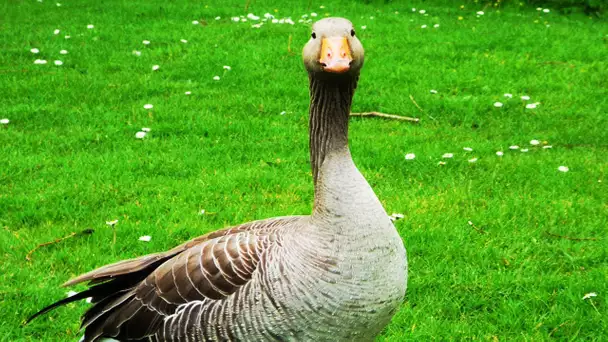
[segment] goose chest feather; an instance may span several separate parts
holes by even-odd
[[[66,286],[88,281],[89,289],[44,308],[31,319],[67,303],[91,297],[93,305],[82,318],[85,342],[99,341],[107,337],[123,341],[371,341],[388,323],[401,304],[407,285],[407,260],[403,242],[375,194],[353,162],[348,145],[348,122],[351,104],[364,58],[363,49],[350,22],[341,18],[326,18],[314,24],[311,36],[302,53],[310,84],[310,155],[315,194],[312,214],[307,216],[289,216],[251,222],[206,234],[167,251],[118,262],[92,271],[67,282]]]

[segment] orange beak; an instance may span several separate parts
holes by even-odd
[[[319,62],[323,67],[324,71],[335,73],[346,73],[350,68],[350,63],[353,61],[351,51],[346,37],[331,37],[331,38],[322,38],[321,50]]]

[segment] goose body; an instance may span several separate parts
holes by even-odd
[[[247,223],[210,233],[187,242],[169,251],[107,265],[69,281],[65,286],[89,281],[90,289],[51,305],[30,319],[69,302],[90,297],[95,305],[84,314],[85,341],[97,341],[104,337],[127,341],[370,341],[387,325],[404,297],[407,283],[407,262],[403,242],[372,189],[353,163],[348,147],[348,115],[363,59],[363,50],[348,20],[329,17],[314,24],[312,37],[304,49],[304,61],[309,74],[311,87],[310,130],[311,161],[315,186],[315,201],[312,215],[281,217]]]

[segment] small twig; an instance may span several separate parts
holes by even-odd
[[[556,327],[550,332],[548,336],[551,337],[552,334],[554,333],[560,328],[569,323],[569,321],[566,321],[560,324],[560,325]]]
[[[475,225],[472,221],[468,221],[468,224],[472,227],[480,234],[486,234],[484,233],[486,232],[481,229],[475,226]]]
[[[359,116],[363,117],[368,116],[372,116],[390,119],[393,119],[406,121],[418,123],[419,122],[419,118],[415,118],[397,115],[389,114],[378,112],[372,111],[374,112],[366,112],[350,113],[351,116]]]
[[[410,93],[409,97],[413,104],[418,108],[420,112],[424,113],[424,111],[418,104],[415,100],[413,96]],[[435,121],[437,121],[437,119],[432,116],[428,114],[427,115],[428,117]]]
[[[584,238],[572,237],[556,234],[546,231],[544,233],[549,236],[570,240],[577,241],[596,241],[599,239],[595,238]]]
[[[38,245],[33,249],[28,252],[25,258],[27,261],[31,261],[31,255],[37,250],[42,247],[58,243],[64,240],[71,238],[75,236],[92,234],[95,231],[92,229],[86,229],[78,233],[74,232],[64,237],[48,242],[42,243]]]
[[[245,12],[247,12],[250,4],[250,0],[247,0],[245,6]]]
[[[288,41],[288,45],[287,50],[289,54],[292,54],[291,46],[292,40],[292,34],[290,34],[289,37]]]
[[[419,110],[420,112],[424,112],[424,111],[417,103],[412,95],[410,93],[409,97],[410,99],[413,103]]]

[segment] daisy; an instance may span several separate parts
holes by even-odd
[[[88,24],[87,27],[87,29],[93,29],[94,27],[94,25],[92,24]]]
[[[472,148],[468,147],[464,147],[463,150],[468,152],[472,152],[474,150]]]
[[[55,29],[54,32],[55,35],[57,35],[61,32],[60,31],[59,29]]]
[[[480,16],[486,14],[482,11],[478,11],[478,12],[475,13]]]
[[[501,157],[505,154],[501,151],[497,151],[496,154],[497,156]]]
[[[187,91],[186,90],[185,95],[191,95],[191,91]]]
[[[597,297],[597,293],[593,292],[585,294],[583,298],[582,299],[584,300],[589,299],[593,297]]]
[[[513,95],[509,93],[505,93],[504,96],[504,97],[508,98],[512,98],[513,96]]]
[[[431,89],[430,92],[432,94],[437,94],[438,93],[437,90]]]
[[[427,25],[422,25],[421,28],[423,29],[427,28]]]
[[[40,51],[40,50],[36,48],[32,48],[30,51],[34,54],[38,54]]]
[[[537,103],[531,103],[529,104],[528,104],[524,107],[527,109],[535,109],[537,107]]]
[[[453,158],[453,153],[446,153],[442,155],[442,158]]]
[[[59,53],[63,55],[69,54],[68,53],[68,51],[66,50],[60,50],[60,52]]]
[[[149,45],[150,43],[150,41],[148,40],[144,40],[141,42],[145,45]]]
[[[151,240],[151,236],[147,235],[139,237],[138,241],[139,239],[139,241],[148,242]]]
[[[36,59],[34,62],[34,64],[43,65],[43,64],[47,64],[47,61],[45,60],[40,59]]]
[[[145,109],[152,109],[153,107],[153,105],[151,104],[146,104],[142,107]]]
[[[538,140],[534,139],[530,141],[530,145],[534,145],[535,146],[540,144],[540,142]]]
[[[558,169],[560,172],[568,172],[569,170],[570,169],[566,166],[559,166]]]
[[[405,155],[405,159],[407,160],[411,160],[415,159],[415,154],[413,153],[408,153]]]
[[[474,163],[479,159],[477,158],[471,158],[473,159],[469,159],[468,162],[473,163]]]
[[[143,139],[146,135],[147,133],[143,131],[140,131],[136,133],[135,137],[138,139]]]
[[[189,42],[185,39],[180,39],[180,43],[181,42],[185,44]]]
[[[192,23],[194,25],[198,25],[199,23],[199,21],[195,20],[193,20]]]
[[[151,129],[147,127],[143,127],[141,130],[141,131],[146,132],[150,132],[151,130]]]
[[[220,76],[217,76],[217,75],[213,77],[213,80],[218,81],[220,80]]]
[[[499,102],[495,102],[494,105],[495,107],[499,108],[503,106],[503,103]]]
[[[227,65],[225,65],[224,64],[223,69],[227,70],[231,70],[231,67]]]
[[[159,70],[160,66],[158,65],[153,65],[152,68],[153,71]]]
[[[7,118],[2,118],[4,119],[0,119],[0,124],[6,125],[11,121]]]
[[[517,145],[513,145],[508,147],[510,148],[508,149],[514,150],[518,150],[520,147]]]
[[[440,24],[434,24],[433,28],[434,27],[435,28],[439,28],[440,26]]]
[[[526,101],[530,100],[530,96],[524,95],[525,96],[521,96],[521,99],[525,101]]]
[[[60,66],[64,64],[63,63],[61,60],[55,60],[54,63],[56,66]]]

